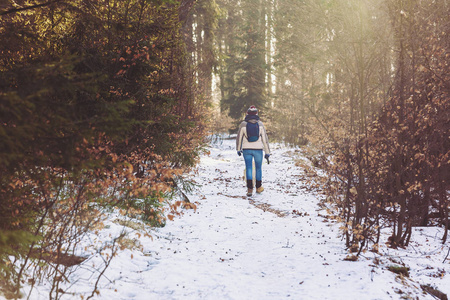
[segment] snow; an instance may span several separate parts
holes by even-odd
[[[246,190],[243,179],[244,165],[243,158],[236,154],[233,139],[223,139],[211,146],[210,154],[202,157],[197,172],[190,174],[201,187],[188,198],[197,204],[197,210],[184,210],[184,214],[167,223],[163,228],[152,229],[149,233],[152,237],[145,236],[142,230],[130,230],[130,238],[135,238],[136,246],[133,250],[121,250],[99,281],[99,293],[93,299],[134,299],[138,300],[167,299],[359,299],[435,299],[421,290],[420,284],[429,284],[450,295],[449,275],[450,270],[449,259],[444,262],[449,249],[449,244],[442,245],[439,240],[443,233],[441,228],[415,228],[411,244],[407,249],[394,250],[381,245],[380,254],[366,252],[355,262],[343,260],[349,254],[339,234],[339,225],[325,218],[318,205],[320,194],[311,191],[302,179],[305,171],[294,165],[293,156],[300,153],[280,145],[274,145],[270,164],[263,163],[263,184],[265,191],[248,199],[245,195]],[[96,274],[90,272],[103,263],[102,258],[98,254],[75,269],[64,289],[67,293],[61,299],[86,299],[95,284]],[[112,214],[106,228],[97,235],[97,242],[106,241],[111,236],[116,236],[125,228],[112,220],[121,216]],[[387,270],[387,266],[403,264],[410,267],[410,278],[401,277]],[[30,299],[48,299],[48,284],[35,287]]]

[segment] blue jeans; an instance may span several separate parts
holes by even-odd
[[[246,176],[247,180],[252,180],[252,163],[253,159],[255,160],[256,178],[257,182],[262,180],[262,167],[261,169],[263,158],[263,151],[262,149],[258,150],[254,149],[244,149],[243,152],[246,168]]]

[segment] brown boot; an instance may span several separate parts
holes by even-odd
[[[247,192],[247,196],[251,196],[253,192],[253,181],[251,180],[247,180],[247,186],[248,190]]]
[[[256,193],[260,193],[264,191],[264,188],[262,186],[262,181],[258,181],[257,179],[256,184]]]

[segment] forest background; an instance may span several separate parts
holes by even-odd
[[[271,140],[304,147],[315,166],[328,172],[320,183],[325,190],[330,214],[341,223],[346,246],[358,254],[367,249],[377,251],[381,229],[390,228],[392,234],[388,241],[393,248],[407,246],[414,226],[442,226],[446,229],[442,241],[446,243],[449,226],[450,77],[449,62],[450,4],[444,0],[385,0],[381,1],[315,0],[180,0],[63,0],[43,1],[18,0],[0,2],[0,258],[0,286],[5,297],[16,298],[25,279],[31,286],[43,278],[53,278],[53,297],[58,298],[58,281],[80,258],[74,255],[81,239],[88,232],[101,228],[104,214],[114,209],[153,226],[161,226],[182,207],[192,207],[192,203],[171,200],[190,189],[192,184],[182,178],[195,164],[211,133],[235,129],[249,105],[256,105],[267,127]],[[113,252],[127,245],[125,234],[104,246]],[[30,279],[23,273],[30,268],[34,270]]]

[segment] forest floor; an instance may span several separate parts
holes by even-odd
[[[271,164],[263,163],[263,185],[266,191],[250,198],[245,197],[246,190],[243,179],[244,161],[236,153],[233,139],[219,139],[211,145],[209,155],[202,156],[199,168],[190,175],[200,186],[189,197],[191,202],[196,203],[197,209],[183,210],[182,216],[177,216],[164,227],[145,232],[139,225],[130,231],[135,248],[131,250],[125,249],[118,253],[98,283],[98,293],[92,299],[124,299],[128,300],[177,299],[334,299],[436,299],[422,289],[420,285],[429,285],[450,296],[450,260],[448,256],[449,244],[441,245],[442,228],[415,228],[409,248],[395,250],[382,245],[379,253],[366,252],[356,261],[344,260],[349,254],[339,233],[339,225],[326,217],[326,211],[319,207],[320,193],[313,189],[307,180],[304,169],[294,164],[300,160],[304,164],[308,163],[299,150],[273,144]],[[71,285],[64,287],[66,293],[61,299],[85,299],[95,283],[95,276],[89,270],[103,262],[100,257],[89,259],[71,274]],[[106,226],[93,240],[115,235],[124,230],[120,214],[112,214]],[[44,285],[34,288],[31,299],[48,299],[48,288]],[[395,274],[387,269],[391,266],[405,266],[409,268],[409,277]]]

